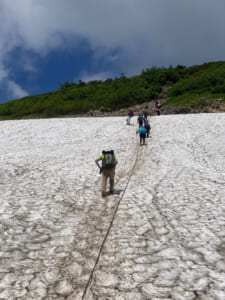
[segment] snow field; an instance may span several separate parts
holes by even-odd
[[[85,299],[190,299],[225,299],[225,211],[224,206],[225,184],[225,150],[225,114],[188,115],[152,117],[150,121],[152,129],[151,138],[147,140],[148,145],[140,147],[136,133],[136,118],[132,118],[132,126],[125,126],[125,118],[89,118],[7,121],[0,123],[0,237],[1,241],[0,260],[0,299],[81,299],[96,259],[105,234],[111,221],[114,209],[122,194],[129,178],[130,182],[121,201],[118,211],[86,295]],[[115,188],[119,194],[101,199],[101,177],[94,162],[103,149],[107,150],[114,149],[119,162],[116,172],[116,181]],[[132,169],[137,157],[137,163],[132,174]]]

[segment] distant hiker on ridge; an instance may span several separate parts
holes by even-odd
[[[146,109],[146,104],[143,111],[144,118],[147,120],[148,112],[148,106]]]
[[[110,185],[110,194],[113,194],[114,184],[115,168],[118,162],[113,150],[109,151],[104,151],[103,149],[102,154],[99,158],[95,160],[96,165],[98,166],[100,170],[100,175],[102,172],[102,197],[105,197],[106,195],[106,186],[108,177],[109,177]],[[99,161],[101,160],[102,162],[102,166],[99,165]]]
[[[159,116],[160,114],[161,106],[162,106],[160,102],[160,100],[157,100],[155,104],[156,111]]]
[[[131,119],[134,115],[134,113],[132,109],[129,109],[128,111],[127,124],[128,125],[130,125],[130,121]]]
[[[100,111],[101,109],[101,115],[104,116],[104,107],[102,105]]]

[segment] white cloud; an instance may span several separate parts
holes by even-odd
[[[8,72],[5,68],[4,70],[4,67],[0,65],[0,82],[6,78],[8,77]]]
[[[28,96],[28,93],[21,87],[15,82],[11,80],[8,80],[6,84],[7,84],[7,86],[8,96],[12,98],[13,99],[19,98],[23,97]]]
[[[4,57],[13,49],[18,46],[35,52],[41,55],[47,55],[52,49],[79,47],[82,39],[86,40],[93,51],[95,62],[102,58],[106,65],[110,62],[127,75],[138,72],[142,69],[153,65],[186,64],[192,64],[212,60],[225,60],[225,36],[224,32],[225,24],[224,12],[225,4],[224,0],[213,1],[209,0],[191,0],[187,1],[175,0],[115,0],[111,1],[101,0],[87,0],[83,1],[65,0],[1,0],[0,7],[1,28],[0,47],[0,62],[4,63]],[[112,51],[116,49],[117,54],[112,55]]]
[[[37,64],[35,60],[28,56],[26,56],[22,58],[21,64],[23,68],[23,70],[24,70],[31,73],[36,73],[38,72],[38,68]]]
[[[85,82],[87,82],[97,80],[102,80],[102,81],[107,79],[108,78],[113,78],[113,74],[108,72],[103,72],[92,74],[90,74],[85,71],[84,71],[80,73],[78,77],[78,81],[80,79]],[[77,80],[77,78],[74,79]]]

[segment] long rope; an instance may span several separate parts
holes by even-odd
[[[93,268],[89,277],[89,279],[85,287],[84,292],[82,296],[82,300],[84,300],[87,292],[88,287],[89,287],[93,277],[96,267],[98,263],[104,247],[106,241],[111,229],[116,215],[120,204],[123,198],[132,176],[138,160],[139,148],[138,149],[136,155],[135,163],[134,164],[131,170],[131,172],[127,182],[124,190],[117,204],[113,214],[112,219],[110,223],[106,233],[104,237],[103,241],[99,250],[98,256],[97,257]]]

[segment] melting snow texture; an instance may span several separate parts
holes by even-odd
[[[81,299],[97,257],[105,235],[109,227],[115,207],[120,200],[121,202],[86,294],[85,299],[225,299],[225,145],[225,114],[206,114],[152,117],[150,121],[152,130],[146,146],[140,146],[136,130],[136,118],[132,119],[133,124],[126,127],[124,118],[84,118],[8,121],[0,122],[0,242],[0,299],[65,299],[72,300]],[[116,170],[115,187],[118,193],[106,198],[101,198],[101,177],[94,162],[103,149],[107,150],[114,149],[119,162]]]

